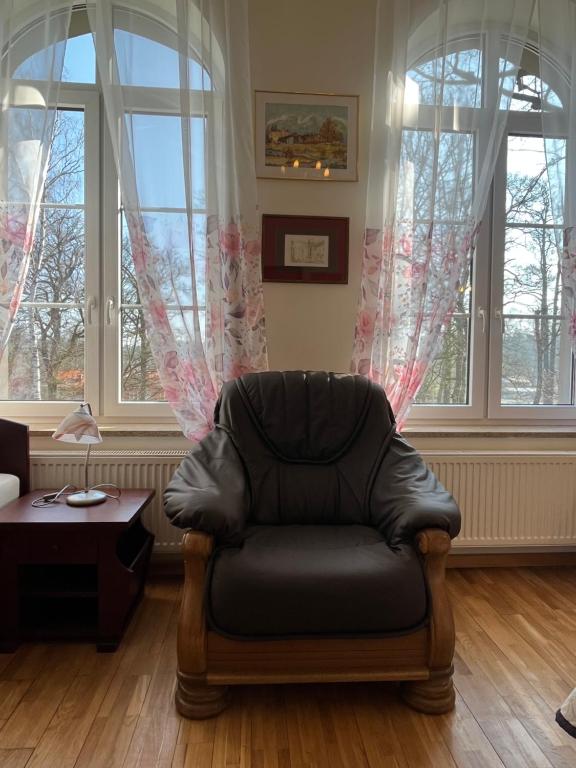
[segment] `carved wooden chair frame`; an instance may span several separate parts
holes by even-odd
[[[229,703],[228,685],[245,684],[368,681],[400,681],[403,700],[417,711],[433,714],[445,713],[453,708],[455,695],[452,681],[455,638],[453,617],[445,582],[445,565],[451,542],[448,533],[437,529],[425,529],[417,535],[417,545],[423,557],[430,602],[430,617],[427,625],[409,634],[396,637],[339,639],[318,637],[271,640],[235,640],[224,637],[207,629],[204,604],[206,568],[213,549],[213,537],[199,532],[188,532],[184,537],[185,581],[178,628],[178,663],[176,701],[178,711],[185,717],[199,719],[218,715]]]

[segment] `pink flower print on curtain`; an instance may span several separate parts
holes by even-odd
[[[0,3],[0,123],[3,141],[7,143],[0,152],[0,361],[7,350],[9,339],[22,298],[29,271],[35,228],[44,191],[63,67],[72,8],[72,0],[39,0],[26,11],[19,2]],[[34,59],[34,82],[27,86],[23,78],[15,77],[19,56],[15,52],[24,39],[23,33],[33,20],[34,38],[41,47]],[[9,375],[12,390],[17,377],[12,369]]]
[[[189,439],[200,440],[213,427],[213,411],[217,396],[217,389],[209,371],[201,339],[201,329],[198,313],[192,314],[192,324],[184,323],[178,334],[173,323],[179,320],[179,313],[175,313],[174,322],[170,320],[166,307],[166,300],[162,293],[163,253],[153,246],[146,230],[146,222],[141,215],[127,212],[126,217],[130,239],[131,250],[148,337],[166,399],[173,409],[184,432]]]
[[[227,380],[241,376],[245,373],[267,370],[267,355],[260,257],[260,241],[258,232],[249,232],[241,221],[231,220],[223,226],[215,216],[209,216],[207,224],[207,263],[206,296],[207,315],[206,348],[217,389]]]
[[[130,237],[139,294],[151,348],[166,397],[187,437],[200,440],[213,426],[213,409],[223,382],[243,374],[267,369],[255,169],[252,136],[252,120],[247,0],[178,0],[170,5],[162,0],[149,0],[145,9],[128,7],[120,0],[101,0],[88,4],[88,15],[95,38],[97,62]],[[171,114],[133,110],[132,83],[141,76],[136,70],[140,58],[131,54],[140,44],[140,38],[129,30],[142,26],[142,15],[163,19],[161,44],[175,51],[161,73]],[[171,140],[159,147],[161,123]],[[109,27],[122,19],[122,34],[115,35]],[[159,158],[168,158],[159,174]]]
[[[32,243],[32,229],[29,225],[26,207],[5,206],[0,213],[0,357],[7,343],[13,323],[20,305],[30,258]]]
[[[351,370],[369,376],[385,388],[399,422],[402,426],[445,337],[445,331],[457,306],[462,315],[469,315],[467,280],[479,221],[485,212],[525,44],[534,15],[533,2],[520,0],[505,4],[500,0],[476,0],[468,5],[473,32],[462,49],[462,0],[439,0],[428,3],[424,14],[418,0],[399,0],[394,4],[392,46],[388,8],[382,0],[376,0],[374,78],[365,223],[363,268]],[[488,40],[494,37],[501,51],[491,75],[484,65],[489,52]],[[423,39],[443,41],[424,52],[419,43]],[[492,77],[496,90],[488,89]]]
[[[424,237],[405,225],[396,234],[391,226],[383,232],[371,228],[365,232],[360,305],[356,323],[352,372],[368,376],[386,390],[398,424],[402,428],[411,405],[417,395],[451,318],[460,292],[467,281],[468,267],[474,245],[477,227],[470,223],[465,227],[460,225],[429,227]]]
[[[381,348],[381,316],[390,312],[391,280],[392,230],[366,229],[363,247],[363,262],[360,303],[355,330],[353,358],[351,372],[368,376],[378,383],[382,383],[382,372],[378,369],[377,357],[372,352],[376,347]]]
[[[181,322],[182,312],[167,312],[162,274],[166,272],[165,253],[154,247],[148,234],[146,218],[137,214],[127,214],[132,256],[149,339],[166,399],[172,407],[188,439],[200,440],[212,429],[214,408],[222,383],[248,372],[266,370],[267,360],[262,289],[260,279],[260,245],[257,237],[249,238],[240,225],[233,221],[222,227],[215,216],[208,217],[206,236],[206,313],[190,312],[186,322]]]
[[[561,267],[562,282],[564,293],[564,299],[568,308],[568,332],[573,349],[576,349],[576,227],[572,226],[564,228],[562,260]]]

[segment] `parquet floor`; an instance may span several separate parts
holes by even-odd
[[[576,683],[576,570],[569,568],[451,570],[448,575],[457,624],[456,688],[458,701],[454,714],[438,717],[418,715],[399,703],[393,684],[369,684],[255,687],[235,689],[232,708],[215,720],[191,723],[177,716],[173,704],[175,641],[179,584],[170,580],[152,582],[118,653],[100,656],[90,644],[25,645],[14,655],[0,655],[0,768],[444,768],[576,768],[576,742],[555,725],[554,712]]]

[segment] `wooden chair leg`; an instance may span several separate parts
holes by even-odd
[[[402,698],[409,706],[418,711],[427,714],[443,714],[449,712],[454,708],[455,700],[455,694],[452,677],[453,667],[443,670],[433,670],[428,680],[407,682],[402,684]]]
[[[177,710],[184,717],[192,719],[203,719],[212,717],[217,715],[227,707],[230,701],[228,686],[211,686],[205,683],[205,679],[188,676],[178,671],[178,681],[175,698]]]
[[[443,714],[454,709],[455,697],[453,682],[453,660],[455,644],[455,633],[453,616],[445,581],[446,558],[451,546],[450,536],[445,531],[430,529],[419,533],[417,540],[419,548],[424,557],[424,567],[431,603],[429,663],[430,675],[428,680],[405,682],[402,687],[402,695],[407,704],[419,711],[431,714]]]
[[[204,605],[204,588],[206,568],[213,548],[212,537],[196,532],[191,532],[184,535],[183,548],[185,568],[185,577],[178,629],[177,644],[178,666],[176,698],[176,706],[179,713],[191,719],[201,719],[214,716],[220,713],[229,703],[228,690],[226,686],[209,686],[206,681],[207,658],[206,647],[206,629]]]

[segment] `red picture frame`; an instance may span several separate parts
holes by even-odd
[[[349,219],[344,217],[307,216],[262,214],[262,274],[264,282],[281,282],[335,284],[347,284],[348,278]]]

